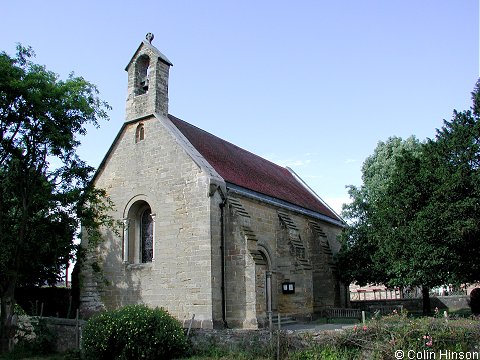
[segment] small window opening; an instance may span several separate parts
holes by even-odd
[[[142,123],[137,126],[135,137],[135,142],[137,143],[140,141],[144,140],[145,136],[145,131],[144,124]]]

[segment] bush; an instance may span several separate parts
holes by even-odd
[[[55,339],[55,335],[47,325],[44,319],[42,319],[21,315],[18,319],[17,328],[14,339],[14,352],[17,356],[17,358],[26,357],[30,355],[47,355],[54,352]]]
[[[182,328],[179,322],[169,315],[167,311],[158,308],[152,309],[142,305],[132,305],[116,310],[102,313],[91,318],[87,323],[83,331],[82,346],[86,359],[98,360],[105,359],[170,359],[183,354],[186,349],[186,339]]]
[[[476,315],[480,315],[480,288],[474,288],[471,292],[470,294],[469,305],[473,314]]]

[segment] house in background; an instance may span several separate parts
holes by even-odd
[[[94,186],[105,189],[116,207],[111,216],[124,222],[119,235],[108,229],[104,231],[104,240],[95,252],[90,252],[81,274],[81,311],[86,315],[100,310],[140,303],[164,308],[181,321],[189,321],[195,313],[194,327],[213,328],[223,327],[254,328],[265,326],[270,315],[278,313],[309,319],[326,307],[346,307],[348,292],[338,279],[333,257],[340,247],[336,239],[343,226],[342,220],[290,169],[279,166],[168,114],[168,80],[171,63],[151,42],[153,36],[147,35],[134,54],[126,69],[128,73],[128,94],[125,121],[94,177]]]

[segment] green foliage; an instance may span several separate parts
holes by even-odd
[[[14,310],[14,314],[18,316],[22,316],[26,315],[26,312],[24,310],[19,304],[15,303]]]
[[[43,319],[33,318],[26,316],[20,316],[19,323],[16,335],[14,340],[16,344],[14,348],[13,355],[15,355],[19,358],[36,355],[47,355],[54,352],[55,336]]]
[[[88,321],[83,331],[82,346],[86,359],[163,359],[173,358],[181,355],[186,349],[186,341],[181,324],[164,310],[159,308],[151,309],[142,305],[131,305],[120,309],[99,314]]]
[[[238,342],[230,343],[227,341],[219,341],[218,338],[206,336],[196,338],[189,350],[189,358],[210,359],[239,359],[243,360],[264,359],[270,359],[276,352],[277,333],[274,332],[269,342],[262,341],[261,336],[254,332],[244,332]],[[281,355],[286,354],[288,350],[288,337],[282,332],[280,333]]]
[[[281,339],[281,358],[292,360],[320,360],[327,359],[336,360],[375,359],[379,360],[390,359],[395,359],[395,351],[399,350],[403,351],[406,360],[410,350],[410,358],[415,358],[417,352],[424,354],[436,353],[436,359],[440,357],[439,351],[449,351],[466,352],[478,349],[478,344],[480,340],[480,328],[477,320],[470,318],[450,318],[447,322],[443,316],[413,318],[405,312],[382,316],[378,316],[366,323],[365,327],[361,324],[346,330],[332,332],[326,331],[311,337],[303,337],[301,342],[296,341],[291,337],[299,337],[299,333],[283,333]],[[198,360],[225,359],[242,359],[247,360],[276,358],[276,335],[274,334],[271,347],[263,345],[264,351],[255,351],[247,344],[242,344],[238,346],[206,340],[202,343],[195,342],[192,352],[194,356],[189,358]]]
[[[315,345],[307,350],[295,353],[288,358],[291,360],[350,360],[355,359],[358,355],[360,349],[354,348],[350,348],[327,345],[323,346],[319,345]]]
[[[71,350],[67,350],[63,355],[62,360],[82,360],[82,356],[81,351],[80,349],[69,349]]]
[[[398,213],[391,211],[396,204],[396,197],[392,199],[387,195],[393,192],[392,181],[393,177],[397,176],[399,163],[407,156],[414,160],[420,156],[422,145],[416,138],[412,137],[405,140],[394,136],[385,142],[379,142],[372,156],[366,159],[362,168],[364,184],[360,187],[349,186],[349,193],[353,203],[344,207],[343,216],[350,224],[342,234],[342,243],[343,247],[338,257],[339,262],[342,269],[341,275],[346,282],[357,282],[361,284],[371,283],[389,283],[392,279],[392,265],[388,261],[396,261],[396,265],[407,259],[398,254],[409,252],[404,246],[410,244],[405,242],[406,235],[401,225],[407,223],[407,219],[401,217],[409,214],[409,210],[405,203],[399,199],[398,203],[402,205]],[[414,254],[405,257],[410,259]],[[404,243],[403,247],[398,245],[402,242]]]
[[[342,233],[342,249],[338,257],[344,282],[356,282],[362,285],[369,283],[383,283],[390,286],[416,286],[431,287],[447,284],[473,283],[480,280],[480,205],[480,81],[472,94],[473,106],[471,111],[454,112],[452,121],[444,121],[444,126],[438,130],[435,138],[422,143],[414,138],[405,140],[395,137],[379,143],[372,156],[368,157],[363,166],[363,185],[359,187],[349,186],[349,192],[352,203],[344,207],[343,216],[351,225]]]
[[[480,330],[474,320],[460,319],[447,321],[440,317],[409,318],[404,314],[392,314],[392,315],[373,320],[367,323],[366,327],[349,330],[338,340],[338,345],[357,348],[364,354],[369,354],[370,359],[382,359],[391,358],[395,351],[402,349],[406,355],[410,351],[415,353],[424,351],[431,352],[437,352],[437,359],[439,355],[437,351],[471,351],[480,339]]]
[[[472,290],[470,294],[469,305],[471,309],[473,315],[480,315],[480,288],[476,288]]]
[[[86,134],[88,126],[99,127],[99,120],[108,120],[106,112],[110,107],[98,97],[97,87],[80,77],[71,74],[66,80],[60,80],[58,75],[31,61],[34,54],[32,49],[18,45],[16,57],[11,57],[4,52],[0,52],[0,296],[1,300],[0,341],[1,351],[6,349],[8,342],[7,337],[12,335],[12,327],[9,321],[16,286],[54,285],[76,252],[74,241],[81,222],[94,236],[100,226],[114,224],[106,213],[111,206],[103,190],[93,188],[90,183],[94,170],[78,157],[76,151],[80,143],[79,137]]]
[[[90,182],[94,169],[83,162],[75,152],[80,143],[79,137],[86,134],[88,125],[99,126],[98,120],[107,118],[106,110],[110,107],[98,98],[98,91],[95,86],[84,79],[71,74],[67,80],[60,80],[56,74],[31,61],[34,54],[31,48],[25,48],[19,45],[17,49],[17,56],[13,58],[5,53],[0,53],[0,232],[0,292],[4,291],[13,280],[22,285],[55,284],[59,275],[73,255],[75,250],[73,243],[80,221],[85,221],[87,225],[97,225],[106,208],[104,191],[91,188]]]
[[[430,317],[412,318],[405,313],[379,317],[367,322],[365,326],[359,325],[352,329],[348,329],[330,336],[326,335],[313,343],[309,348],[291,354],[289,360],[346,359],[350,360],[359,359],[394,359],[395,351],[403,351],[404,358],[415,358],[416,354],[428,354],[436,353],[429,358],[440,358],[439,350],[444,353],[448,351],[465,352],[472,351],[480,340],[480,329],[477,321],[470,319],[451,319],[447,321],[441,317]]]

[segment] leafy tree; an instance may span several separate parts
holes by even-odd
[[[421,144],[416,138],[411,137],[406,140],[397,137],[393,137],[384,142],[379,142],[373,154],[365,160],[362,169],[362,174],[363,185],[359,187],[349,186],[349,194],[352,199],[352,203],[344,206],[343,217],[349,222],[349,226],[345,229],[342,235],[343,248],[339,255],[339,259],[343,278],[347,282],[356,282],[360,284],[373,283],[389,283],[390,278],[386,268],[385,257],[381,252],[380,246],[385,245],[385,237],[392,233],[390,223],[391,219],[385,218],[384,216],[390,217],[388,210],[381,207],[385,205],[386,194],[390,191],[389,184],[396,172],[397,160],[407,153],[415,154],[420,152]]]
[[[374,226],[378,229],[380,243],[377,249],[375,260],[383,263],[387,281],[390,286],[412,287],[422,287],[425,313],[430,313],[429,288],[443,284],[450,274],[445,264],[448,263],[449,245],[438,236],[437,229],[430,220],[432,212],[437,210],[430,207],[431,195],[431,190],[435,185],[425,158],[426,145],[422,145],[417,152],[402,150],[401,155],[396,158],[394,171],[389,179],[384,196],[377,203],[376,222]]]
[[[398,138],[391,138],[385,143],[379,143],[373,155],[366,160],[363,167],[363,185],[358,188],[351,186],[349,192],[353,202],[345,207],[343,215],[352,225],[343,232],[343,247],[339,257],[340,264],[347,270],[343,272],[344,280],[364,284],[369,282],[386,284],[392,286],[422,286],[424,296],[424,312],[429,312],[428,288],[449,283],[457,284],[480,281],[480,265],[478,261],[480,250],[480,91],[478,82],[472,95],[473,105],[471,110],[460,112],[455,111],[451,121],[446,121],[435,137],[422,144],[413,138],[403,141]]]
[[[440,234],[449,244],[451,253],[454,257],[451,265],[452,278],[464,283],[472,283],[480,280],[480,263],[478,259],[480,255],[480,80],[472,93],[473,104],[471,109],[460,112],[454,111],[452,120],[444,122],[443,127],[437,131],[436,140],[430,142],[431,148],[430,158],[432,171],[438,183],[438,187],[432,193],[432,206],[438,207],[440,211],[434,212],[436,216],[434,220],[442,230]]]
[[[81,223],[93,234],[98,233],[98,225],[112,223],[106,214],[110,203],[104,201],[104,192],[89,186],[93,169],[78,157],[76,150],[80,143],[79,136],[86,134],[88,124],[98,127],[98,120],[107,118],[108,105],[99,99],[96,87],[82,78],[71,75],[64,81],[43,66],[34,63],[30,60],[34,55],[32,50],[18,45],[16,57],[11,57],[4,52],[0,53],[0,296],[1,314],[0,325],[1,351],[8,350],[8,340],[12,335],[11,319],[13,314],[14,292],[17,285],[35,285],[54,284],[74,253],[73,240]]]

